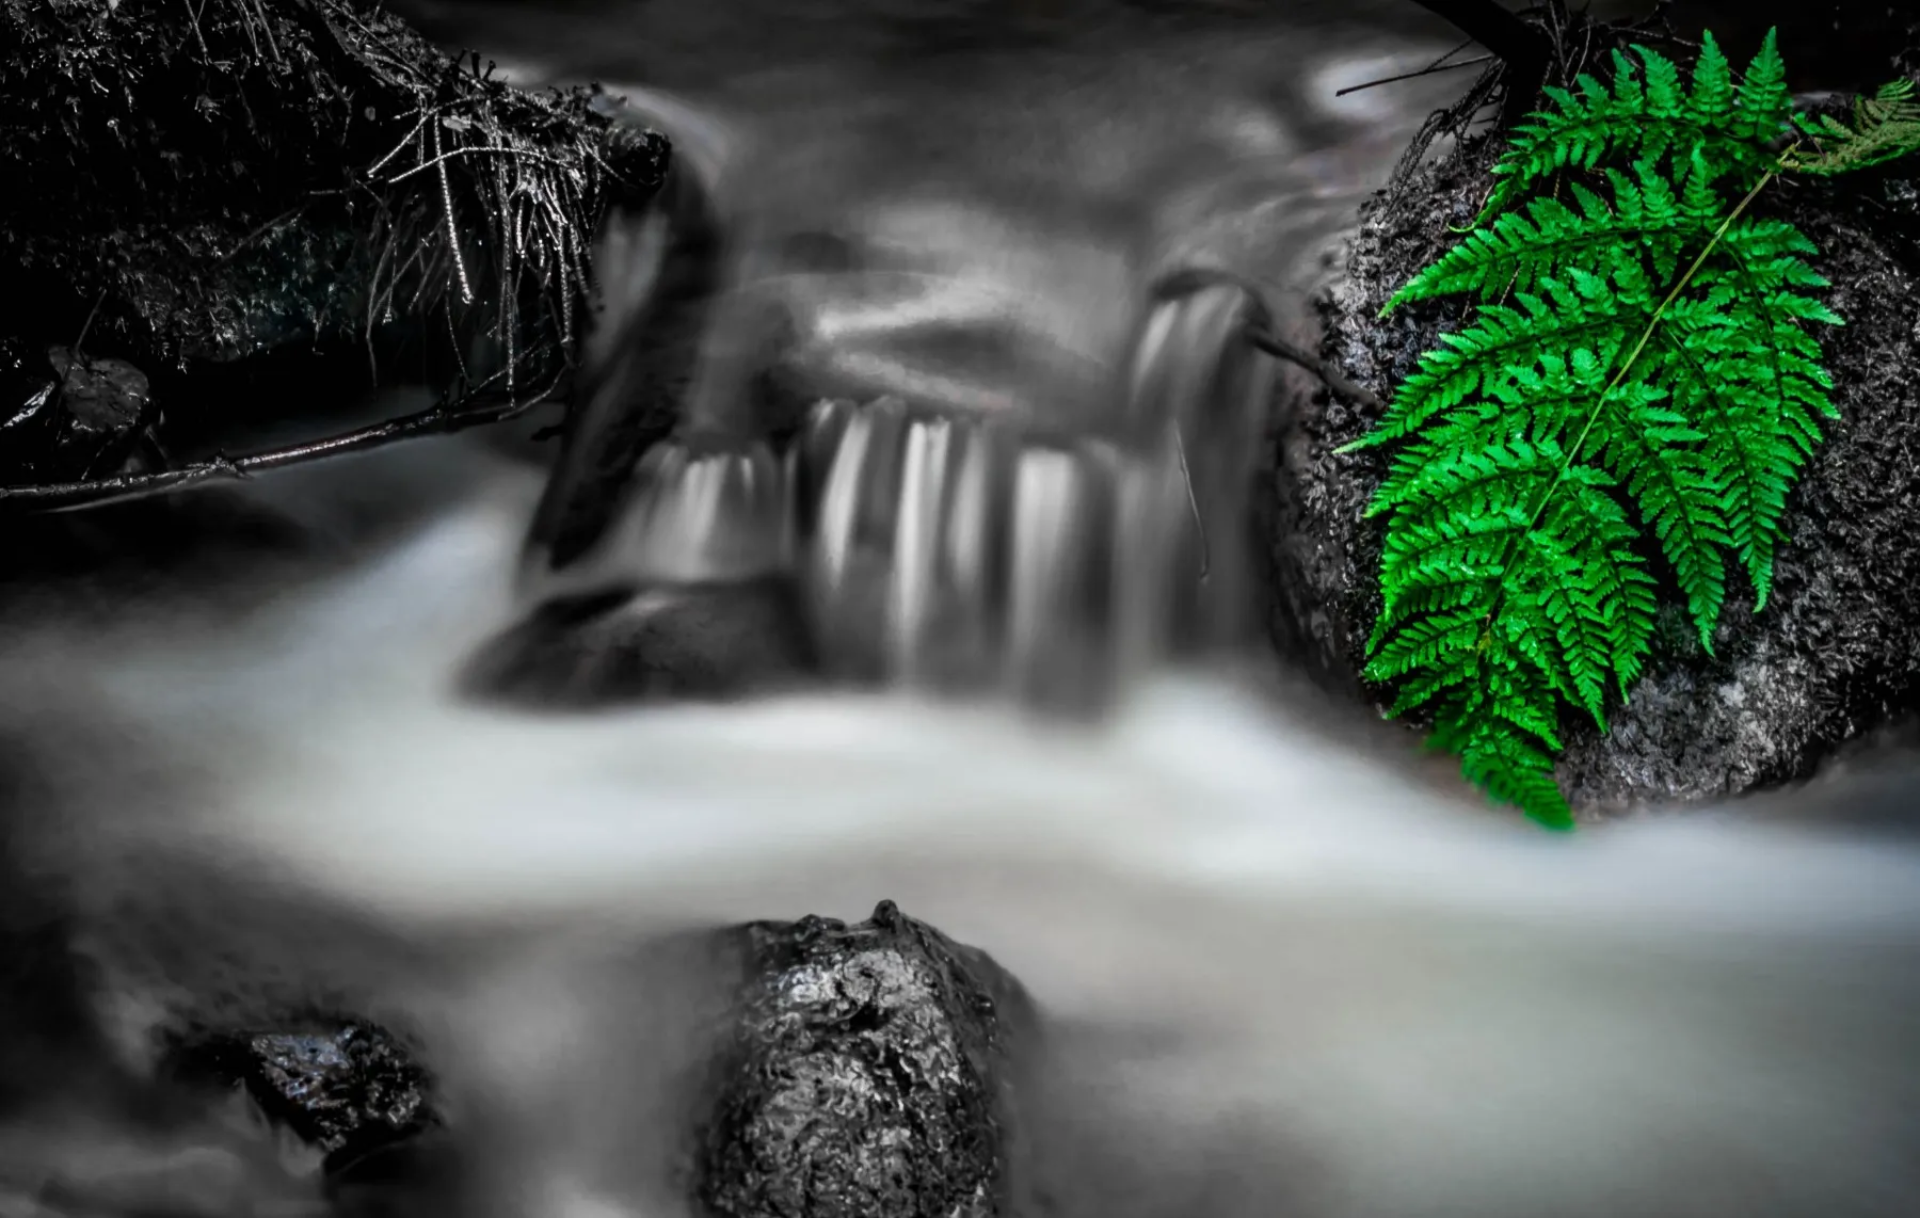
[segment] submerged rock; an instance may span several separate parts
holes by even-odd
[[[582,709],[661,699],[722,699],[763,692],[805,680],[817,670],[795,593],[784,580],[765,580],[583,595],[548,602],[483,645],[466,666],[461,685],[473,697],[516,705],[569,709]]]
[[[1035,1033],[1036,1014],[1020,985],[984,953],[963,946],[883,900],[864,924],[810,917],[791,924],[756,923],[740,929],[751,974],[736,1028],[718,1064],[720,1082],[711,1114],[700,1130],[697,1167],[698,1197],[711,1212],[733,1218],[980,1218],[1008,1213],[1025,1182],[1019,1169],[1014,1068],[1021,1041]]]

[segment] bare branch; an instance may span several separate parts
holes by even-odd
[[[233,458],[223,455],[171,470],[33,486],[0,487],[0,508],[34,512],[76,511],[158,496],[209,483],[244,480],[257,473],[380,448],[390,444],[428,436],[451,434],[511,420],[552,398],[565,375],[564,369],[539,391],[522,399],[499,393],[475,393],[437,402],[428,409],[329,437]]]
[[[1329,363],[1266,329],[1250,327],[1246,333],[1249,342],[1257,349],[1269,355],[1294,363],[1317,377],[1334,392],[1347,400],[1377,413],[1385,413],[1385,403],[1375,394],[1354,382]]]
[[[1445,19],[1504,63],[1506,69],[1502,127],[1511,127],[1533,104],[1546,75],[1551,55],[1551,43],[1544,32],[1492,0],[1414,0],[1422,7]]]

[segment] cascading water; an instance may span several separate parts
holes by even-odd
[[[616,83],[609,105],[627,121],[664,125],[681,151],[661,202],[609,218],[588,388],[527,546],[532,603],[589,592],[610,596],[781,578],[797,584],[822,661],[834,677],[1003,692],[1050,706],[1099,708],[1155,663],[1245,639],[1251,586],[1242,545],[1249,484],[1268,439],[1275,369],[1245,341],[1249,329],[1298,326],[1327,245],[1390,166],[1438,93],[1426,85],[1387,107],[1342,102],[1332,84],[1340,53],[1322,34],[1186,37],[1156,45],[1040,58],[992,55],[921,70],[889,66],[769,74],[702,100]],[[676,433],[633,461],[617,456],[634,418],[663,409],[657,386],[672,381]],[[1385,73],[1430,50],[1413,41],[1367,64]],[[670,317],[697,322],[694,342],[655,341]],[[903,117],[923,107],[941,119],[903,129]],[[1143,95],[1169,113],[1142,114]]]

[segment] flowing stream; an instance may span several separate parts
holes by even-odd
[[[1149,665],[1106,719],[1061,721],[1005,699],[947,699],[906,687],[543,714],[458,697],[454,677],[476,648],[525,609],[514,576],[545,471],[486,440],[463,436],[276,474],[219,495],[285,522],[301,545],[270,555],[215,535],[184,574],[76,579],[10,596],[0,637],[0,714],[45,831],[31,849],[67,877],[126,978],[117,1017],[132,1037],[164,990],[212,983],[142,976],[135,962],[195,950],[267,959],[449,1025],[450,1084],[500,1173],[528,1182],[502,1218],[653,1218],[680,1210],[620,1166],[654,1128],[647,1004],[672,1001],[671,976],[628,985],[580,948],[708,922],[818,914],[858,920],[882,898],[995,955],[1076,1038],[1058,1066],[1060,1211],[1075,1218],[1692,1216],[1896,1218],[1920,1191],[1920,856],[1913,842],[1793,814],[1852,801],[1920,799],[1920,783],[1811,787],[1770,818],[1729,807],[1551,837],[1486,809],[1390,731],[1247,659],[1236,668]],[[1015,664],[1045,661],[1047,606],[1072,555],[1042,552],[1072,508],[1063,482],[1036,475],[1012,616]],[[972,543],[962,530],[942,559],[897,545],[881,644],[910,675]],[[903,524],[969,477],[956,430],[938,421],[912,431],[894,476]],[[377,944],[432,943],[462,966],[442,973]]]

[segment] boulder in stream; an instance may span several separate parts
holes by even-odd
[[[1021,986],[986,954],[961,945],[882,900],[868,921],[854,925],[812,916],[793,923],[753,923],[738,931],[751,972],[732,1037],[720,1056],[720,1084],[698,1140],[698,1194],[710,1213],[739,1218],[979,1218],[1008,1214],[1021,1186],[1014,1073],[1020,1042],[1037,1031],[1035,1011]]]

